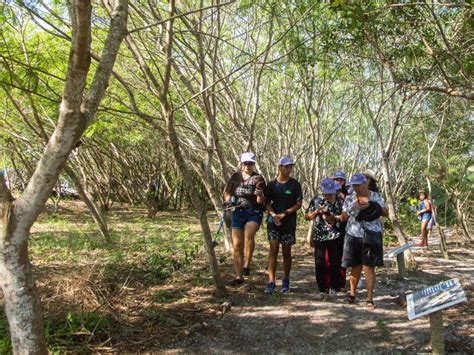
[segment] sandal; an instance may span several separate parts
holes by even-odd
[[[344,303],[347,304],[353,304],[357,301],[356,300],[355,296],[349,295],[344,299]]]
[[[375,308],[374,302],[370,300],[366,300],[366,309],[369,311],[373,311]]]

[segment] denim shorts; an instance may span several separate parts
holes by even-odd
[[[232,214],[232,224],[231,222],[232,229],[244,229],[246,223],[251,222],[256,222],[259,226],[262,222],[263,216],[263,211],[258,209],[251,208],[245,209],[240,208],[236,208]]]
[[[422,220],[430,220],[432,217],[431,213],[423,213],[421,219]]]

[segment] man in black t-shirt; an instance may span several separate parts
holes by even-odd
[[[285,293],[290,291],[290,285],[289,276],[292,262],[291,247],[296,241],[295,237],[297,218],[296,211],[301,208],[303,199],[301,186],[299,182],[290,176],[294,163],[290,157],[284,156],[279,161],[279,170],[277,178],[268,183],[266,193],[266,206],[269,214],[267,227],[268,237],[270,244],[268,266],[269,282],[264,292],[271,294],[275,291],[275,278],[277,259],[280,243],[282,247],[284,269],[284,276],[280,292]]]

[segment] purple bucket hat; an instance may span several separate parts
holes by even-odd
[[[323,194],[335,194],[339,185],[335,181],[330,178],[327,178],[323,179],[320,185],[320,187],[322,191]]]
[[[292,158],[288,156],[284,156],[280,158],[278,165],[281,166],[293,165],[295,164]]]
[[[367,181],[367,179],[364,174],[360,173],[355,173],[357,174],[353,174],[350,181],[349,181],[348,185],[361,185],[366,183]]]
[[[347,180],[346,175],[343,171],[337,171],[330,177],[333,179],[342,179]]]

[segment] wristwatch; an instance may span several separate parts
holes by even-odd
[[[271,212],[270,214],[272,218],[276,217],[276,213],[275,212]]]

